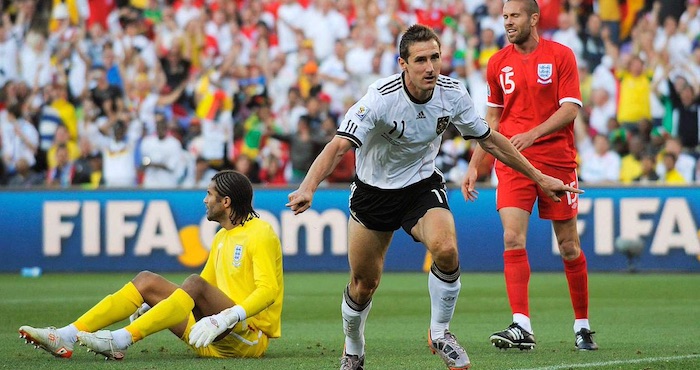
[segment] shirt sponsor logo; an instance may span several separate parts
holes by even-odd
[[[364,120],[364,119],[368,113],[369,113],[370,109],[364,106],[359,106],[359,107],[356,113],[355,114],[361,121]]]
[[[426,117],[423,111],[420,111],[417,116],[416,119],[425,119]]]
[[[538,78],[537,82],[541,84],[548,84],[552,83],[552,78],[551,80],[553,68],[551,63],[547,63],[545,64],[538,64],[537,75],[538,73]]]

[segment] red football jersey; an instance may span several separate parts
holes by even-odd
[[[508,138],[516,134],[525,132],[547,120],[564,102],[571,102],[582,106],[579,80],[577,66],[573,52],[567,46],[541,38],[538,46],[532,53],[525,55],[518,52],[513,45],[508,45],[490,58],[487,71],[488,93],[488,105],[494,107],[502,107],[503,109],[498,131]],[[576,168],[576,152],[572,122],[568,126],[549,135],[539,138],[533,145],[521,152],[526,158],[546,164],[567,168]]]

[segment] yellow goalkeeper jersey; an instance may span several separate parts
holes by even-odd
[[[208,259],[200,275],[207,281],[220,289],[245,310],[247,324],[259,329],[269,337],[274,338],[281,336],[281,316],[284,288],[281,244],[278,237],[268,223],[258,218],[254,218],[230,230],[221,229],[215,234]]]

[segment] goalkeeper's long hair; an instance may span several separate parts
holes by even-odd
[[[229,215],[231,222],[235,225],[239,224],[243,225],[248,221],[260,215],[254,210],[252,205],[253,191],[251,182],[246,176],[239,172],[234,170],[225,170],[219,172],[213,176],[212,181],[214,181],[216,190],[220,197],[228,196],[231,200],[231,205],[233,212]]]

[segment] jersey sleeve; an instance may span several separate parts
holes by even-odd
[[[368,134],[374,127],[376,122],[380,117],[379,112],[381,108],[381,98],[376,89],[370,88],[366,94],[348,110],[337,131],[336,135],[349,140],[357,148],[361,147]]]
[[[560,54],[558,70],[559,78],[559,106],[566,102],[570,102],[578,105],[582,107],[583,106],[580,88],[579,78],[577,66],[574,54],[568,47],[563,46],[559,48],[559,54]]]
[[[453,123],[463,137],[468,140],[471,139],[482,139],[488,137],[490,134],[490,128],[484,119],[480,117],[468,92],[461,83],[460,85],[460,90],[461,96],[455,104],[457,113],[453,119]]]
[[[497,58],[491,57],[487,65],[487,73],[486,77],[487,87],[487,106],[500,108],[504,107],[504,99],[502,90],[499,85],[498,80],[498,70]]]
[[[281,246],[279,239],[274,233],[270,227],[257,234],[250,246],[249,252],[253,262],[253,276],[255,288],[251,294],[238,304],[244,309],[248,317],[256,315],[274,303],[280,292],[281,288],[277,281],[277,260]]]

